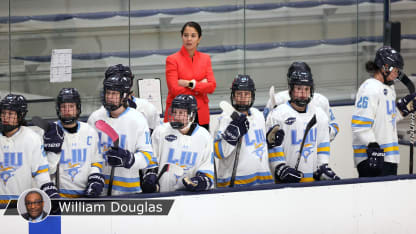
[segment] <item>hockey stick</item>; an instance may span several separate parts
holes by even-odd
[[[169,167],[170,164],[165,164],[157,177],[156,182],[156,184],[160,182],[159,181],[163,174],[167,171],[168,171]]]
[[[33,116],[31,121],[33,125],[38,127],[44,130],[44,133],[48,132],[49,128],[49,122],[46,120],[38,116]],[[60,156],[59,158],[56,169],[55,178],[55,183],[59,194],[60,182],[59,178],[60,178],[59,174],[60,160]]]
[[[175,177],[178,176],[177,179],[183,176],[184,172],[184,169],[176,164],[166,163],[163,167],[156,179],[156,184],[159,184],[159,188],[158,191],[160,191],[163,189],[171,189],[170,187],[166,188],[164,187],[160,187],[161,185],[159,182],[163,175],[167,172],[171,172]],[[165,185],[167,184],[162,184]]]
[[[235,159],[234,161],[232,174],[230,182],[230,187],[233,187],[235,182],[235,180],[238,164],[239,157],[241,145],[242,143],[242,137],[241,137],[238,142],[236,148],[236,152]],[[232,105],[225,101],[222,101],[219,103],[220,107],[226,115],[230,115],[233,120],[237,119],[239,116],[239,114],[237,113]]]
[[[109,124],[102,120],[99,120],[95,122],[95,127],[106,134],[107,135],[112,139],[113,143],[113,146],[116,150],[119,146],[119,136],[117,133]],[[110,176],[108,189],[107,194],[107,196],[111,196],[114,177],[114,173],[115,167],[112,166]]]
[[[269,94],[271,100],[272,108],[272,109],[276,107],[277,103],[275,97],[275,87],[273,85],[270,87]]]
[[[297,161],[295,167],[296,170],[298,170],[298,168],[302,154],[303,149],[307,136],[309,132],[316,123],[317,122],[315,113],[314,115],[311,119],[306,126],[305,132],[302,140],[299,152],[299,157],[298,155]]]
[[[415,121],[415,114],[413,113],[411,113],[410,118],[410,122],[409,126],[410,130],[409,144],[410,148],[409,157],[409,174],[413,174],[413,164],[414,158],[413,160],[414,150],[414,141]],[[415,92],[415,87],[413,83],[407,76],[405,73],[402,73],[399,77],[398,79],[408,88],[410,94]]]

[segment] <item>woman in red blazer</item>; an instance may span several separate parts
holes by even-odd
[[[209,101],[207,94],[213,93],[216,87],[216,83],[211,64],[210,55],[197,51],[197,47],[201,39],[202,33],[200,25],[195,22],[187,22],[182,28],[181,33],[183,44],[181,50],[167,57],[166,62],[166,78],[168,89],[168,96],[167,96],[164,122],[168,122],[169,109],[174,98],[180,94],[189,94],[196,97],[198,108],[198,113],[197,118],[199,124],[209,130],[209,124],[210,118],[208,105]]]

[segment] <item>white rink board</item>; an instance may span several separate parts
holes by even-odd
[[[88,234],[97,233],[106,234],[121,233],[125,234],[132,233],[207,233],[211,234],[216,232],[225,233],[366,233],[415,233],[416,225],[414,221],[416,210],[416,179],[394,181],[294,188],[288,188],[257,191],[171,197],[175,201],[168,216],[85,216],[81,217],[63,216],[61,222],[63,234],[82,233]],[[1,216],[0,221],[3,233],[28,233],[28,225],[19,216],[9,217]]]

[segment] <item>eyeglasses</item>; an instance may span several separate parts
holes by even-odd
[[[38,206],[42,204],[43,202],[43,200],[38,200],[40,201],[29,202],[25,202],[25,205],[28,206],[32,206],[33,205]]]

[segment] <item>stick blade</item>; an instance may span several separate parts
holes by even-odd
[[[95,127],[103,132],[111,138],[114,143],[114,146],[117,147],[118,147],[118,144],[117,145],[116,142],[118,143],[119,138],[119,136],[117,133],[109,124],[102,120],[99,120],[95,122]]]
[[[275,108],[276,104],[277,105],[275,97],[275,87],[272,85],[269,90],[269,96],[271,101],[272,107],[273,108]]]
[[[49,122],[38,116],[33,116],[31,121],[33,125],[38,127],[42,129],[46,132],[48,131],[49,127]]]

